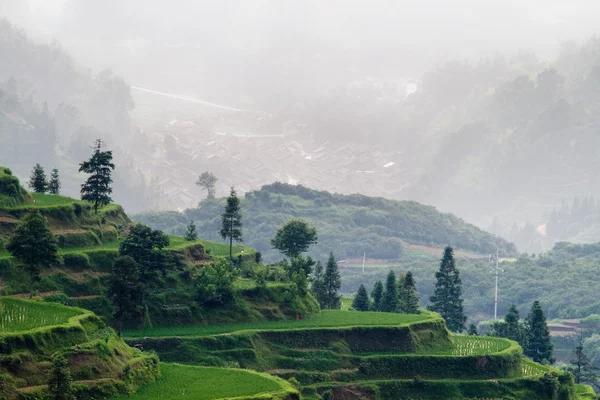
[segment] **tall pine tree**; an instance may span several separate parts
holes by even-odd
[[[233,260],[232,253],[233,241],[243,241],[242,230],[242,216],[240,208],[240,202],[238,198],[234,187],[232,187],[227,202],[224,213],[221,215],[222,223],[220,234],[223,239],[229,239],[230,249],[230,260]]]
[[[462,332],[465,328],[466,317],[463,310],[463,300],[461,299],[462,285],[459,272],[456,268],[454,257],[453,247],[447,246],[444,251],[443,259],[441,261],[440,268],[436,275],[437,280],[434,295],[429,298],[432,305],[428,307],[429,310],[437,312],[445,319],[448,327],[451,331],[458,332]]]
[[[60,182],[58,168],[57,170],[56,168],[52,170],[51,178],[48,185],[48,193],[56,195],[60,194],[61,184]]]
[[[393,271],[390,271],[388,274],[385,285],[385,290],[381,302],[381,311],[386,312],[396,312],[398,305],[398,294],[395,275]]]
[[[44,170],[42,166],[39,163],[34,166],[32,173],[30,177],[29,184],[30,188],[36,193],[45,193],[48,189],[48,184]]]
[[[371,297],[373,301],[372,304],[372,310],[375,311],[382,311],[381,307],[382,303],[383,294],[384,290],[382,281],[376,281],[374,285],[373,289],[371,292]]]
[[[399,312],[407,314],[420,314],[419,305],[419,294],[416,288],[415,282],[412,274],[409,270],[405,275],[398,279],[398,283],[399,289],[398,293],[399,295],[399,302],[398,306]]]
[[[110,196],[112,189],[111,185],[113,181],[111,177],[112,172],[116,166],[112,162],[112,151],[102,151],[105,146],[101,139],[97,139],[93,148],[93,154],[89,160],[81,163],[79,171],[90,175],[85,183],[81,187],[81,198],[92,203],[96,215],[98,212],[98,208],[108,204],[113,200]]]
[[[196,241],[198,238],[198,236],[196,228],[194,221],[190,221],[190,223],[188,224],[184,238],[187,241]]]
[[[506,324],[505,329],[505,333],[504,337],[515,341],[522,345],[524,344],[524,329],[521,323],[519,313],[515,305],[512,305],[509,309],[504,319]]]
[[[341,305],[341,300],[338,292],[341,286],[341,277],[338,269],[337,262],[332,252],[331,252],[325,268],[325,272],[323,277],[323,281],[325,294],[325,309],[340,309]]]
[[[58,264],[59,260],[58,253],[58,243],[55,237],[49,228],[48,221],[38,209],[33,209],[26,214],[14,231],[5,247],[25,270],[29,279],[29,285],[30,299],[33,295],[33,285],[39,278],[42,268]]]
[[[352,309],[358,311],[369,311],[371,306],[369,297],[365,285],[361,284],[356,295],[355,296],[352,303]]]
[[[551,364],[555,361],[551,339],[550,332],[547,325],[545,316],[541,307],[539,301],[535,301],[532,306],[531,310],[526,320],[525,327],[525,343],[524,354],[536,362],[547,362]]]
[[[312,283],[311,290],[312,294],[318,302],[321,308],[323,308],[326,301],[326,295],[324,283],[324,269],[322,264],[319,260],[316,264]]]

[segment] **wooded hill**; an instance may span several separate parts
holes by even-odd
[[[119,247],[133,224],[120,205],[112,204],[102,207],[95,216],[91,203],[62,196],[26,192],[7,168],[0,168],[0,189],[6,186],[7,192],[0,191],[0,200],[9,199],[0,204],[0,280],[2,294],[7,296],[28,293],[26,274],[5,249],[4,245],[23,217],[32,209],[38,210],[47,218],[49,225],[59,244],[60,262],[43,271],[40,279],[34,286],[38,296],[46,300],[89,309],[110,321],[112,317],[112,307],[106,295],[108,280],[114,261],[120,256]],[[318,311],[318,304],[312,296],[292,291],[290,282],[272,281],[259,289],[253,279],[258,270],[260,257],[253,248],[243,246],[233,246],[234,262],[241,276],[233,283],[227,301],[217,301],[208,307],[197,301],[198,289],[196,279],[206,265],[222,262],[229,253],[230,246],[201,239],[186,241],[183,237],[171,235],[166,238],[168,242],[164,249],[165,269],[146,299],[145,324],[174,325],[206,321],[247,321],[265,319],[282,319],[297,312],[307,315]]]
[[[292,218],[303,218],[318,229],[319,241],[312,248],[311,254],[322,259],[332,250],[339,259],[365,256],[372,258],[397,260],[402,256],[404,243],[415,243],[440,248],[449,244],[458,248],[482,254],[495,253],[497,245],[503,255],[512,255],[516,253],[514,245],[465,222],[453,215],[439,212],[436,208],[409,201],[397,201],[358,195],[345,195],[313,190],[305,187],[276,183],[248,193],[240,200],[245,226],[245,243],[261,252],[266,260],[274,261],[280,259],[278,253],[270,247],[270,240],[280,225]],[[134,220],[168,232],[182,234],[191,219],[196,222],[200,236],[213,240],[220,240],[218,232],[224,199],[202,201],[197,209],[189,209],[182,213],[172,212],[149,213],[133,216]]]

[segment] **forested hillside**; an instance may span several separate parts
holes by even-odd
[[[241,203],[245,227],[245,243],[262,252],[266,260],[276,261],[280,258],[277,251],[271,249],[270,241],[279,226],[291,218],[303,218],[318,228],[319,241],[312,249],[312,254],[323,259],[329,251],[333,250],[339,258],[361,257],[366,253],[367,258],[389,259],[396,260],[402,256],[404,243],[414,243],[437,247],[451,244],[459,248],[482,254],[495,253],[497,245],[505,256],[516,253],[514,245],[481,230],[450,214],[442,214],[433,207],[409,201],[396,201],[357,195],[345,195],[313,190],[300,186],[277,183],[264,187],[260,190],[247,193]],[[213,240],[219,240],[218,232],[221,221],[219,216],[223,209],[224,199],[202,201],[198,208],[187,210],[183,213],[169,212],[140,214],[133,219],[168,232],[182,234],[190,220],[195,220],[200,236]]]
[[[600,312],[600,303],[598,296],[600,285],[597,278],[600,261],[600,244],[580,245],[564,243],[559,243],[549,252],[534,256],[522,256],[516,259],[500,262],[498,314],[503,316],[511,305],[516,305],[523,316],[534,300],[540,300],[549,318],[579,318]],[[402,263],[382,263],[367,265],[366,271],[362,272],[362,265],[350,265],[341,269],[342,281],[342,292],[354,294],[362,283],[371,290],[376,280],[384,280],[390,270],[400,273],[413,272],[423,304],[433,293],[435,279],[434,275],[439,266],[439,256]],[[490,272],[494,268],[487,261],[478,261],[457,256],[457,267],[460,271],[463,287],[466,313],[475,318],[488,318],[493,315],[494,303],[494,275]]]
[[[129,112],[134,106],[128,85],[119,77],[107,70],[94,74],[79,65],[58,43],[38,44],[28,37],[25,32],[12,25],[6,20],[0,18],[0,123],[0,165],[10,165],[14,173],[23,178],[28,176],[33,165],[39,161],[48,171],[53,168],[75,171],[63,176],[63,189],[68,194],[74,195],[78,192],[81,178],[76,172],[76,166],[89,152],[89,147],[95,139],[101,138],[114,149],[116,160],[121,167],[121,173],[116,178],[116,199],[134,211],[153,206],[158,195],[148,185],[150,179],[132,168],[125,149],[135,132],[129,120]]]

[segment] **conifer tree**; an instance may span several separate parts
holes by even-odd
[[[113,316],[117,326],[117,332],[120,338],[122,332],[123,322],[125,318],[138,323],[142,318],[144,312],[143,303],[143,298],[144,292],[143,285],[140,280],[139,266],[131,256],[121,256],[115,260],[108,284],[108,296],[112,303],[113,307]]]
[[[509,309],[504,319],[505,321],[505,333],[504,337],[515,341],[522,345],[524,344],[524,336],[523,327],[520,321],[520,316],[518,311],[515,305],[512,305]]]
[[[222,223],[220,234],[223,239],[229,239],[230,249],[230,260],[233,260],[232,253],[233,241],[235,240],[239,242],[243,240],[242,231],[242,216],[240,208],[240,202],[236,194],[234,187],[231,187],[230,196],[228,197],[224,213],[221,215]]]
[[[597,387],[598,383],[598,378],[600,369],[593,364],[589,356],[585,352],[583,340],[583,336],[580,335],[579,342],[573,352],[574,359],[570,360],[570,365],[565,369],[572,373],[575,379],[575,384],[580,384],[587,383]]]
[[[33,209],[26,214],[13,233],[5,247],[19,263],[24,267],[29,279],[29,286],[30,298],[33,297],[33,285],[38,280],[42,269],[51,265],[59,263],[58,248],[58,243],[55,237],[50,230],[46,217],[42,215],[39,210]]]
[[[90,160],[80,163],[79,172],[83,172],[90,175],[85,183],[81,187],[81,199],[88,201],[93,203],[93,207],[96,215],[98,212],[98,208],[108,204],[113,200],[110,196],[113,190],[111,186],[112,182],[111,174],[115,167],[112,161],[112,151],[102,151],[105,146],[101,139],[97,139],[93,148],[93,153]]]
[[[373,289],[371,292],[371,297],[373,301],[372,304],[372,310],[375,311],[382,311],[381,306],[383,294],[384,290],[382,281],[377,281],[374,285]]]
[[[311,291],[313,295],[318,302],[321,308],[323,308],[326,300],[326,296],[324,282],[324,270],[321,262],[319,261],[316,263],[313,280],[311,288]]]
[[[366,289],[363,284],[361,284],[356,295],[355,296],[352,303],[352,309],[358,311],[369,311],[371,306],[369,297]]]
[[[187,241],[196,241],[198,238],[198,236],[196,228],[194,221],[190,221],[190,223],[188,224],[186,232],[184,238]]]
[[[494,322],[491,330],[490,335],[510,339],[516,341],[523,347],[525,346],[525,338],[524,327],[520,320],[519,312],[513,304],[509,309],[503,321]]]
[[[385,285],[385,290],[381,302],[381,311],[386,312],[396,312],[398,305],[398,294],[395,275],[393,271],[390,271],[388,274]]]
[[[340,309],[341,305],[341,299],[338,293],[341,286],[341,279],[336,260],[332,252],[331,252],[325,268],[325,272],[323,278],[325,297],[325,309]]]
[[[474,336],[478,336],[478,332],[477,327],[475,324],[470,324],[468,328],[468,335]]]
[[[48,394],[47,398],[50,400],[77,400],[72,385],[72,378],[68,366],[67,360],[62,357],[56,357],[53,361],[48,382],[48,389],[47,387]]]
[[[407,314],[419,314],[419,296],[412,273],[409,271],[403,276],[399,277],[398,282],[399,291],[398,289],[399,300],[398,305],[399,312]]]
[[[551,364],[555,361],[551,339],[550,332],[547,325],[545,316],[541,307],[539,301],[535,301],[532,306],[531,310],[526,320],[525,327],[525,345],[524,354],[536,362],[547,362]]]
[[[48,184],[46,176],[43,167],[39,163],[34,166],[29,182],[29,187],[36,193],[45,193],[48,189]]]
[[[60,182],[58,168],[57,170],[56,168],[52,170],[51,178],[49,182],[48,189],[48,193],[56,195],[60,194],[61,184]]]
[[[441,261],[440,268],[436,275],[437,280],[434,295],[429,298],[432,305],[427,308],[432,311],[438,312],[446,321],[448,327],[451,331],[458,332],[462,332],[465,328],[466,317],[463,310],[463,301],[461,297],[462,288],[462,284],[459,273],[455,266],[454,253],[452,247],[447,246],[444,251],[443,259]]]

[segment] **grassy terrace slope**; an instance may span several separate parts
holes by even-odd
[[[0,297],[0,378],[3,383],[0,387],[0,397],[8,399],[17,399],[42,400],[51,359],[60,356],[67,358],[74,381],[74,385],[79,398],[103,398],[133,391],[144,383],[154,380],[158,373],[158,357],[129,347],[109,328],[96,316],[87,310],[66,307],[55,303],[47,303],[4,297]]]
[[[188,366],[173,364],[161,364],[161,377],[154,383],[144,386],[134,395],[119,397],[115,400],[211,400],[237,398],[270,400],[268,399],[290,400],[299,398],[297,392],[289,383],[265,374],[244,370]]]
[[[457,248],[484,254],[496,252],[496,244],[505,255],[516,253],[514,245],[481,230],[450,214],[441,213],[433,207],[409,201],[395,201],[358,195],[344,195],[312,190],[304,187],[277,183],[264,187],[260,190],[247,193],[241,201],[241,208],[244,215],[244,231],[248,245],[260,251],[266,260],[279,260],[279,255],[270,246],[269,241],[280,225],[292,218],[303,218],[317,227],[320,241],[312,248],[312,255],[323,259],[332,248],[339,258],[361,258],[366,251],[367,258],[390,259],[397,260],[402,254],[402,242],[438,247],[450,244]],[[132,218],[157,229],[182,235],[189,220],[195,220],[201,237],[216,240],[225,199],[218,199],[213,201],[203,201],[198,208],[187,210],[183,213],[171,212],[143,214]]]
[[[360,399],[371,400],[422,399],[459,400],[463,399],[564,400],[581,400],[590,398],[587,388],[574,385],[569,376],[549,367],[534,363],[523,358],[521,346],[509,340],[490,337],[451,336],[437,314],[426,312],[420,315],[407,315],[342,311],[325,311],[304,320],[254,323],[250,324],[218,324],[167,329],[148,329],[136,332],[127,332],[129,343],[143,346],[145,350],[155,350],[163,361],[218,367],[239,367],[268,373],[286,379],[295,378],[302,386],[303,399],[323,399],[329,392],[333,399]],[[556,397],[548,393],[548,379],[556,381]]]
[[[351,311],[324,310],[320,313],[301,320],[261,321],[247,323],[227,324],[218,324],[153,328],[141,330],[129,330],[124,332],[124,336],[132,338],[137,337],[197,336],[207,336],[225,333],[253,331],[265,331],[299,329],[342,328],[357,326],[397,326],[433,320],[431,314],[413,315],[393,314],[376,312],[370,313]]]

